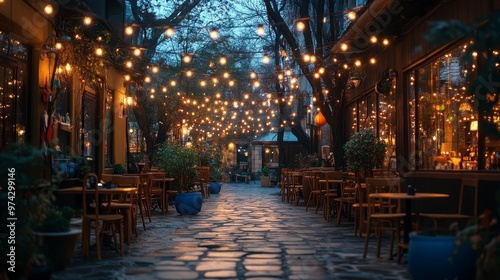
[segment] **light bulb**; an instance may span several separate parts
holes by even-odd
[[[165,32],[165,35],[169,38],[171,38],[174,34],[174,29],[172,27],[168,27]]]

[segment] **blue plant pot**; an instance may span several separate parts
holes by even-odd
[[[475,279],[475,264],[476,254],[469,243],[456,244],[456,236],[429,236],[412,233],[410,236],[410,240],[408,252],[408,268],[413,280],[451,279]]]
[[[202,207],[202,197],[200,192],[191,192],[187,193],[180,193],[176,194],[175,201],[175,207],[177,212],[182,215],[196,215],[201,211]]]
[[[211,194],[218,194],[220,192],[221,188],[221,184],[219,182],[215,181],[211,181],[210,184],[210,185],[209,189]]]
[[[76,164],[73,162],[69,162],[68,165],[68,175],[71,179],[72,178],[75,176],[76,168]]]

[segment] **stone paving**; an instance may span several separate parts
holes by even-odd
[[[404,264],[399,264],[394,260],[388,260],[388,244],[386,239],[382,246],[382,258],[376,258],[376,243],[374,238],[370,244],[368,255],[366,259],[362,257],[364,238],[354,236],[353,223],[344,222],[339,228],[331,222],[325,222],[321,212],[316,213],[311,207],[306,213],[304,205],[295,206],[281,201],[278,188],[262,188],[258,182],[248,183],[223,183],[221,193],[204,200],[202,210],[197,216],[180,216],[172,206],[167,214],[154,213],[151,223],[147,222],[147,230],[143,231],[140,226],[139,236],[134,238],[130,245],[125,245],[126,254],[122,257],[112,249],[103,250],[103,261],[96,261],[96,252],[92,250],[89,258],[82,259],[80,248],[77,248],[73,262],[66,270],[53,274],[54,279],[206,279],[411,279]]]

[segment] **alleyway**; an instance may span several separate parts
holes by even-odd
[[[261,188],[259,182],[247,184],[241,183],[223,184],[221,193],[204,201],[202,211],[196,216],[179,216],[172,207],[167,215],[163,215],[158,212],[153,215],[152,222],[147,224],[147,231],[140,230],[139,235],[126,250],[123,258],[111,249],[104,250],[103,261],[97,262],[94,250],[88,259],[82,259],[80,248],[76,251],[73,264],[64,271],[56,274],[52,279],[245,279],[409,279],[405,265],[399,264],[394,260],[387,260],[388,248],[382,244],[382,259],[375,256],[375,239],[372,243],[366,259],[362,258],[364,238],[355,237],[352,224],[345,223],[339,227],[324,221],[321,213],[315,214],[311,207],[307,213],[303,205],[296,206],[281,202],[278,188]]]

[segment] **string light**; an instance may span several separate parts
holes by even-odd
[[[340,47],[342,51],[347,51],[348,49],[348,45],[346,43],[342,43]]]
[[[349,11],[347,14],[348,19],[352,21],[354,21],[357,17],[357,16],[356,12],[352,11]]]
[[[53,9],[54,10],[52,5],[51,4],[47,4],[44,8],[44,12],[48,15],[50,15],[53,13]]]
[[[223,55],[222,55],[219,60],[219,62],[221,65],[225,65],[227,62],[227,57]]]
[[[262,37],[263,35],[264,37],[265,31],[264,26],[261,24],[259,24],[257,28],[257,32],[256,30],[257,35]]]
[[[262,60],[262,61],[264,64],[268,64],[270,61],[270,57],[266,54],[264,54]]]
[[[103,50],[102,48],[96,48],[95,50],[95,54],[98,56],[102,56],[104,51]]]
[[[129,26],[124,29],[126,30],[124,30],[126,35],[132,35],[133,33],[134,32],[132,27],[130,26]]]
[[[371,36],[370,39],[371,43],[375,44],[376,42],[377,44],[378,38],[375,36]]]
[[[212,28],[210,32],[210,38],[213,40],[217,40],[219,37],[219,33],[217,29],[213,28]]]
[[[185,54],[183,57],[183,62],[187,64],[188,63],[190,63],[192,59],[190,55],[189,54]]]
[[[171,38],[174,34],[174,29],[171,27],[167,27],[166,32],[165,30],[165,35],[169,38]]]
[[[84,17],[83,24],[88,26],[89,25],[92,23],[92,18],[87,16],[88,17]]]
[[[296,25],[297,30],[299,31],[303,31],[305,29],[305,25],[304,22],[300,21],[298,21]]]

